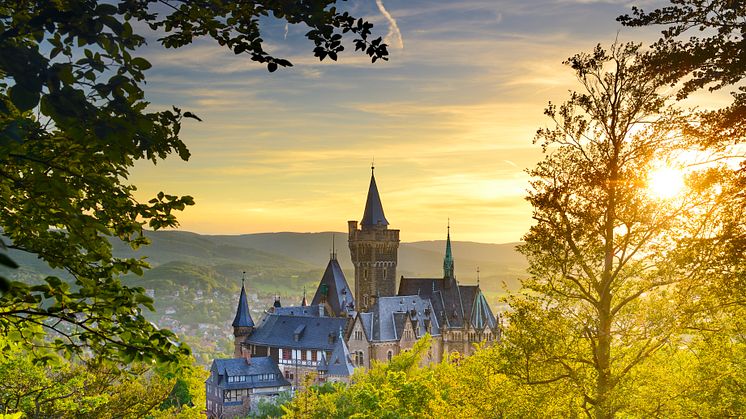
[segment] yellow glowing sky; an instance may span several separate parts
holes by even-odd
[[[139,187],[138,198],[145,200],[159,191],[192,195],[198,204],[180,214],[181,229],[200,233],[231,234],[276,231],[346,231],[346,221],[361,219],[370,175],[370,161],[375,158],[377,182],[390,227],[400,229],[402,241],[443,239],[449,216],[453,239],[497,243],[518,241],[531,224],[531,209],[523,199],[529,180],[523,170],[535,164],[542,155],[532,141],[535,130],[548,123],[541,113],[547,101],[562,102],[574,85],[573,75],[560,62],[574,53],[619,39],[649,42],[656,38],[657,31],[622,28],[613,20],[633,3],[649,6],[660,2],[570,0],[512,1],[383,1],[394,22],[387,21],[371,1],[350,1],[346,7],[354,14],[367,16],[392,46],[390,62],[372,64],[364,57],[347,50],[337,63],[319,63],[310,53],[313,45],[303,39],[304,28],[285,27],[275,22],[266,27],[267,50],[291,60],[296,66],[270,74],[247,58],[223,51],[208,41],[181,50],[163,51],[154,41],[144,55],[155,65],[148,73],[146,91],[155,108],[176,105],[200,115],[204,122],[186,122],[181,133],[193,155],[188,163],[172,158],[153,166],[142,162],[134,169],[130,180]]]

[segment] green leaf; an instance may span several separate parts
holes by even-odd
[[[3,265],[10,268],[17,269],[19,266],[9,257],[4,253],[0,253],[0,265]]]
[[[34,108],[38,104],[40,97],[40,91],[31,91],[18,84],[16,84],[10,88],[10,99],[19,111],[24,112]]]
[[[135,57],[131,62],[134,67],[141,70],[146,70],[152,67],[152,66],[149,61],[145,59],[140,57]]]
[[[197,120],[201,122],[203,120],[191,112],[188,111],[183,114],[183,117]]]

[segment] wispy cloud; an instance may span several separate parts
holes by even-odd
[[[389,24],[389,29],[388,33],[386,37],[386,42],[390,44],[394,41],[397,43],[394,45],[400,49],[404,49],[404,44],[401,32],[396,21],[390,13],[385,8],[382,0],[376,0],[376,4],[381,14],[385,17]]]

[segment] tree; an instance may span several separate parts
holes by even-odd
[[[279,418],[283,416],[284,412],[283,407],[292,401],[292,394],[288,391],[280,393],[280,394],[272,400],[263,399],[258,402],[256,411],[252,412],[250,416],[252,418]]]
[[[287,418],[401,418],[432,417],[430,406],[438,397],[439,390],[432,369],[428,367],[420,367],[428,352],[431,342],[431,337],[426,335],[415,343],[412,349],[394,356],[389,363],[374,363],[369,371],[357,370],[353,376],[350,385],[346,387],[342,384],[334,384],[331,392],[305,383],[304,388],[289,404],[282,406]]]
[[[688,190],[670,199],[659,199],[647,190],[648,174],[656,165],[671,161],[688,147],[681,134],[682,118],[679,112],[665,107],[666,99],[660,91],[669,83],[664,74],[648,71],[639,44],[615,44],[607,51],[597,46],[593,52],[575,55],[565,62],[575,72],[582,91],[572,93],[569,100],[559,107],[550,103],[544,113],[554,121],[554,127],[537,130],[536,141],[541,143],[546,158],[528,172],[532,177],[529,197],[535,222],[520,249],[529,259],[529,278],[522,280],[522,292],[510,298],[509,328],[504,335],[507,372],[530,385],[559,386],[572,395],[571,408],[597,418],[607,418],[629,410],[628,402],[635,390],[634,373],[649,366],[648,359],[668,343],[678,341],[683,326],[689,324],[696,312],[692,297],[700,288],[700,280],[678,265],[678,243],[697,230],[698,212],[710,203],[711,194]]]
[[[660,40],[653,45],[655,52],[651,57],[651,65],[666,74],[667,79],[672,83],[684,80],[679,95],[680,99],[695,91],[706,87],[713,91],[729,86],[737,86],[746,76],[746,3],[738,0],[670,0],[671,5],[648,12],[634,6],[631,15],[620,16],[618,20],[625,25],[634,26],[660,25],[665,26]],[[713,145],[746,140],[746,86],[741,85],[737,90],[731,93],[734,99],[733,103],[724,109],[701,113],[702,124],[689,134],[700,136],[705,144]]]
[[[89,350],[104,358],[125,362],[155,360],[162,362],[176,361],[188,353],[188,348],[177,343],[172,332],[157,329],[142,316],[142,309],[154,309],[143,288],[123,286],[118,277],[131,272],[139,274],[148,266],[143,260],[114,258],[109,240],[122,240],[134,248],[147,243],[142,230],[177,226],[174,213],[193,203],[193,199],[160,193],[145,204],[134,199],[127,177],[136,160],[158,161],[173,153],[187,161],[190,152],[179,136],[183,118],[200,118],[179,109],[150,111],[143,92],[144,74],[151,63],[133,54],[146,40],[134,30],[133,22],[145,23],[164,35],[159,41],[166,48],[184,47],[199,37],[209,37],[238,54],[246,54],[272,71],[292,64],[263,50],[261,23],[270,17],[310,27],[306,36],[314,43],[314,56],[335,60],[343,48],[343,33],[355,34],[354,45],[375,60],[387,58],[386,46],[379,38],[370,40],[371,24],[336,9],[334,0],[252,2],[248,1],[125,0],[110,2],[87,0],[31,1],[13,0],[0,4],[0,228],[2,232],[0,263],[11,268],[17,265],[3,250],[7,248],[34,254],[54,268],[65,271],[67,278],[49,276],[43,284],[32,285],[0,279],[0,327],[10,339],[78,356]],[[45,340],[39,328],[51,333]]]
[[[743,258],[746,248],[746,162],[742,149],[728,146],[742,144],[746,139],[746,87],[743,82],[746,75],[746,2],[734,0],[671,0],[670,5],[647,12],[634,6],[631,15],[625,15],[618,18],[624,25],[635,26],[659,25],[664,27],[661,38],[653,46],[654,52],[649,59],[651,65],[665,74],[671,83],[683,83],[678,95],[682,99],[697,90],[707,88],[711,91],[732,87],[733,103],[722,109],[697,112],[690,116],[690,122],[681,126],[685,133],[703,149],[729,151],[735,161],[740,161],[740,166],[712,168],[700,176],[702,183],[716,182],[721,192],[712,197],[718,204],[702,211],[708,217],[701,219],[699,231],[693,232],[686,242],[681,243],[679,262],[687,270],[695,273],[709,286],[697,296],[704,314],[689,329],[699,334],[698,339],[717,342],[725,336],[732,340],[736,348],[740,342],[741,353],[734,351],[733,363],[743,358],[743,346],[746,330],[741,320],[746,312],[746,263]],[[707,346],[699,346],[696,353],[701,353]]]
[[[37,364],[31,355],[14,345],[11,350],[4,351],[0,359],[0,414],[23,413],[24,417],[91,418],[192,417],[201,417],[201,411],[204,404],[204,380],[206,372],[199,367],[185,367],[176,376],[170,371],[144,364],[132,364],[126,372],[114,365],[94,360],[84,362],[71,362],[57,358],[45,365]],[[170,398],[179,382],[188,383],[188,388],[183,393],[183,399],[175,403]],[[163,401],[169,399],[169,406],[163,406]]]

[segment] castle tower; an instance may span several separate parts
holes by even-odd
[[[255,325],[251,317],[249,310],[247,298],[244,285],[245,278],[242,278],[242,284],[235,318],[232,324],[234,331],[234,357],[237,358],[242,357],[241,344],[252,332]]]
[[[454,261],[451,248],[450,231],[450,223],[448,223],[448,229],[446,247],[443,265],[444,278],[454,278]]]
[[[396,269],[398,257],[399,235],[399,230],[388,230],[388,222],[385,217],[374,176],[374,167],[371,167],[371,179],[365,208],[359,229],[357,221],[348,221],[348,241],[352,260],[355,270],[355,300],[358,311],[366,312],[374,302],[376,296],[396,296]]]

